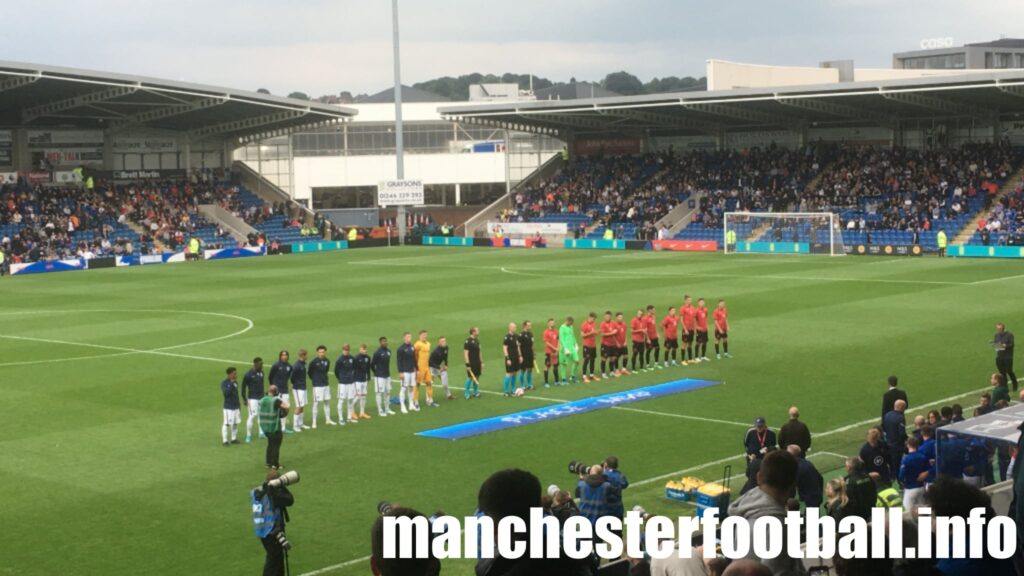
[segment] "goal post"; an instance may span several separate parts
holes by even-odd
[[[744,253],[789,254],[820,254],[843,257],[846,253],[838,214],[829,212],[807,213],[751,212],[726,212],[723,217],[723,250],[725,254]]]

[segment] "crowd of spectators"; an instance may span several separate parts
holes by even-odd
[[[991,214],[987,219],[983,218],[978,220],[978,229],[975,236],[978,243],[985,245],[1001,245],[1024,246],[1024,181],[1018,181],[1011,192],[993,204]]]
[[[204,248],[212,249],[236,245],[235,240],[227,229],[206,219],[199,212],[199,205],[215,204],[251,225],[259,227],[277,214],[283,214],[282,228],[296,228],[304,236],[323,236],[333,225],[318,215],[312,225],[306,225],[304,214],[295,206],[284,203],[270,203],[244,198],[239,187],[205,178],[186,182],[156,181],[109,184],[102,181],[90,189],[80,186],[53,186],[31,185],[24,181],[0,186],[0,246],[11,263],[117,255],[146,254],[167,250],[180,252],[196,235],[202,238]],[[266,238],[275,236],[272,231],[260,230],[249,240],[252,245],[266,242]]]
[[[902,147],[866,147],[845,146],[838,150],[831,168],[824,173],[813,188],[802,194],[798,207],[801,212],[831,211],[845,213],[847,229],[926,231],[932,229],[936,221],[955,220],[975,209],[990,205],[1002,184],[1020,163],[1021,153],[1006,142],[967,144],[957,148],[919,150]]]

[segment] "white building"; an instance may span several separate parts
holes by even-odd
[[[314,131],[300,132],[251,143],[236,151],[235,158],[243,161],[301,202],[314,209],[375,207],[376,187],[381,180],[395,178],[396,170],[393,93],[388,90],[369,98],[369,102],[345,106],[358,112],[351,121]],[[413,88],[403,87],[404,170],[406,179],[423,179],[427,204],[441,206],[479,206],[488,204],[505,193],[508,187],[525,177],[563,147],[563,143],[549,136],[466,125],[443,119],[437,109],[453,104],[441,97]]]

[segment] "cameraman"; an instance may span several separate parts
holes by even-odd
[[[622,491],[628,488],[629,484],[628,480],[624,474],[618,470],[619,462],[617,456],[610,456],[602,463],[604,475],[607,480],[615,490],[614,498],[609,502],[609,514],[614,515],[620,518],[624,518],[625,511],[622,499]]]
[[[263,576],[284,576],[286,552],[290,546],[285,538],[285,524],[288,520],[287,508],[295,503],[293,496],[284,485],[273,487],[269,483],[280,478],[277,469],[270,469],[267,474],[266,480],[262,485],[251,492],[251,499],[256,535],[261,541],[266,553]]]
[[[604,467],[600,464],[596,464],[590,467],[587,474],[580,474],[580,478],[577,484],[576,495],[579,500],[578,506],[581,514],[594,525],[600,517],[612,514],[612,504],[617,501],[621,503],[621,491],[616,488],[609,482],[604,473]]]

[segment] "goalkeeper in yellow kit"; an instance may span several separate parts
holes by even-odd
[[[417,372],[417,382],[413,392],[413,396],[415,405],[419,406],[419,388],[422,384],[426,391],[426,402],[428,406],[436,407],[440,406],[433,401],[432,386],[432,376],[429,365],[429,359],[431,351],[431,344],[428,340],[428,334],[426,330],[421,330],[418,335],[418,339],[413,346],[415,355]]]

